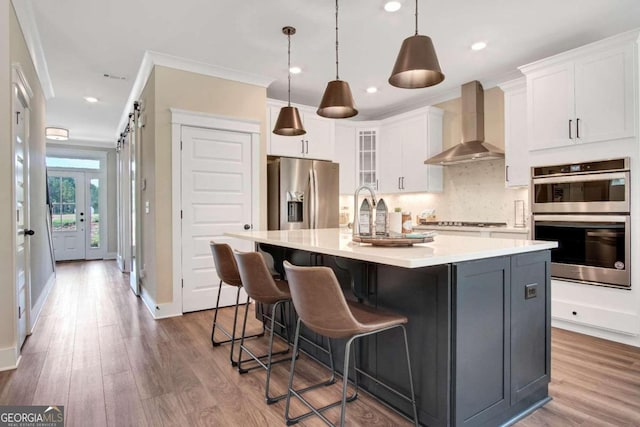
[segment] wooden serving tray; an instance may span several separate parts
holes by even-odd
[[[395,247],[401,247],[412,246],[413,244],[431,242],[435,239],[431,236],[427,236],[420,238],[388,237],[377,237],[353,236],[352,241],[359,243],[368,243],[374,246]]]

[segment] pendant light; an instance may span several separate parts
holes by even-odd
[[[388,82],[395,87],[412,89],[417,88],[423,88],[436,85],[444,80],[445,77],[441,70],[431,38],[427,36],[418,35],[418,0],[416,0],[415,11],[415,35],[407,38],[404,40],[397,58],[391,75]]]
[[[281,108],[274,128],[272,133],[285,136],[296,136],[305,134],[307,132],[304,128],[297,108],[291,106],[290,98],[291,90],[291,63],[290,58],[291,44],[290,37],[296,33],[296,29],[290,26],[286,26],[281,30],[287,36],[288,44],[288,105]]]
[[[338,39],[338,0],[336,0],[335,14],[336,24],[336,80],[330,81],[327,85],[319,107],[317,111],[318,115],[329,118],[347,118],[355,116],[358,112],[355,107],[353,97],[348,83],[339,79],[339,69],[338,50],[339,46]]]

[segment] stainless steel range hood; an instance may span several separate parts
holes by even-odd
[[[478,80],[462,84],[462,142],[459,144],[443,152],[424,161],[425,164],[442,165],[450,165],[474,161],[498,159],[504,158],[504,152],[500,149],[484,141],[484,94],[482,86]]]

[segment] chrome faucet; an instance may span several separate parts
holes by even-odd
[[[368,190],[371,196],[372,200],[372,207],[376,207],[376,198],[374,190],[369,186],[365,185],[361,185],[355,190],[354,195],[354,217],[352,229],[352,235],[354,236],[359,235],[359,222],[358,201],[359,193],[363,190]]]

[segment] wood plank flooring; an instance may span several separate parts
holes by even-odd
[[[0,405],[19,404],[65,405],[67,426],[274,426],[283,425],[284,401],[269,406],[264,403],[264,371],[258,370],[241,376],[229,364],[228,345],[212,348],[209,340],[212,312],[205,311],[155,322],[141,300],[132,294],[128,286],[128,277],[122,275],[111,260],[59,264],[56,283],[34,332],[26,341],[21,362],[16,371],[0,372]],[[552,336],[552,383],[549,387],[553,401],[516,424],[521,427],[548,426],[640,426],[640,349],[555,329]],[[362,393],[360,398],[347,407],[347,424],[357,426],[401,426],[412,424]],[[327,374],[313,362],[302,355],[299,365],[302,372],[297,387],[316,382]],[[289,364],[285,363],[276,366],[272,377],[273,394],[286,391]],[[338,399],[341,383],[310,394],[310,400],[320,404]],[[230,329],[233,310],[224,309],[219,318]],[[323,426],[319,419],[310,418],[299,424],[303,426]],[[264,339],[251,340],[257,352],[264,348]],[[294,415],[306,410],[295,401],[291,406]],[[329,420],[338,421],[339,410],[328,411]],[[257,332],[261,327],[254,321],[252,328]]]

